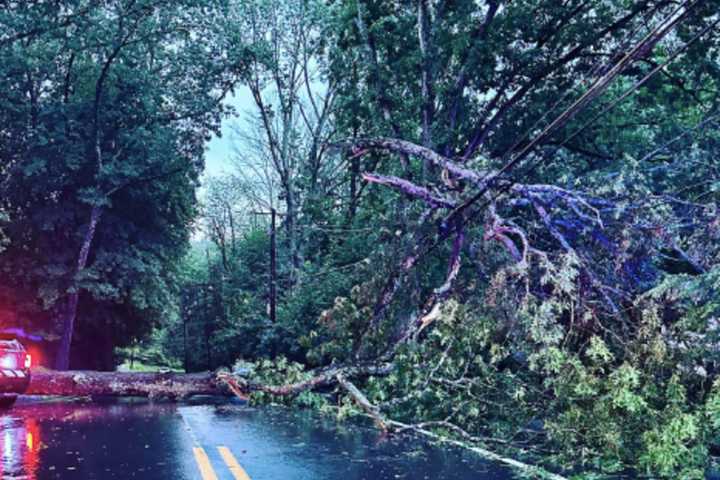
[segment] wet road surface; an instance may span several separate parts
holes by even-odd
[[[435,447],[423,441],[403,438],[386,438],[370,427],[336,421],[310,412],[298,412],[272,407],[255,408],[224,402],[197,402],[181,404],[128,401],[76,402],[21,399],[14,408],[0,413],[0,478],[37,480],[56,479],[91,479],[310,480],[332,479],[353,480],[437,479],[452,480],[503,480],[513,478],[506,469],[483,461],[472,454],[454,449]]]

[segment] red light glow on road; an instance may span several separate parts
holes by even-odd
[[[39,465],[40,443],[40,427],[34,419],[25,418],[21,424],[16,424],[0,420],[2,431],[0,438],[0,478],[6,478],[5,475],[15,478],[23,478],[29,480],[36,480]]]

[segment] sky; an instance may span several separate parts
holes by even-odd
[[[236,114],[230,117],[223,119],[221,127],[222,135],[219,137],[214,135],[208,145],[205,157],[205,171],[203,177],[216,176],[224,173],[228,173],[231,169],[231,160],[233,153],[233,125],[243,124],[243,118],[247,112],[252,111],[254,105],[251,93],[247,87],[243,86],[236,89],[235,93],[228,97],[225,104],[233,106],[236,110]]]
[[[242,86],[237,88],[234,94],[229,95],[225,103],[234,107],[236,111],[234,115],[224,118],[221,124],[221,136],[214,135],[206,147],[205,158],[205,168],[200,180],[200,186],[197,192],[199,197],[203,199],[206,192],[204,185],[209,177],[218,176],[232,171],[232,158],[235,145],[233,127],[243,124],[245,115],[252,110],[254,105],[251,93],[247,87]],[[197,245],[203,245],[207,238],[202,228],[195,228],[191,237],[193,243]]]

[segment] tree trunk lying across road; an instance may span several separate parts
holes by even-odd
[[[67,371],[59,371],[39,369],[31,371],[31,381],[27,393],[29,395],[90,396],[137,396],[155,398],[183,398],[193,395],[232,395],[224,382],[218,380],[215,373],[210,372],[186,374],[182,373],[147,373],[125,372]]]

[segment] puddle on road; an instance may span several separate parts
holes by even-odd
[[[331,479],[356,480],[435,479],[458,480],[504,480],[512,478],[508,470],[483,461],[474,455],[457,449],[437,448],[421,440],[383,436],[374,429],[350,423],[339,424],[332,419],[310,412],[300,412],[279,408],[254,408],[224,404],[178,405],[143,401],[124,401],[80,402],[23,400],[11,410],[0,413],[0,478],[36,480],[65,479],[199,479],[192,451],[196,443],[206,448],[221,480],[232,478],[217,455],[217,445],[228,445],[253,480],[312,480]]]

